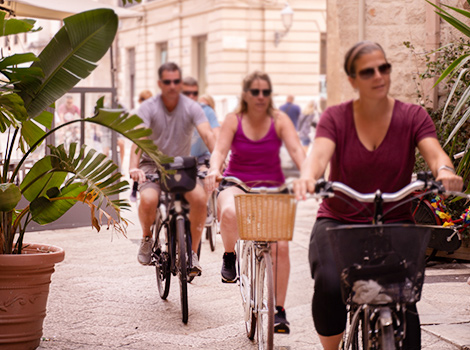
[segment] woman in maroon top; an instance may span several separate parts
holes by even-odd
[[[328,163],[330,163],[330,181],[340,181],[360,192],[371,193],[379,189],[383,192],[396,192],[410,182],[415,159],[416,146],[436,178],[449,190],[462,190],[462,178],[456,175],[450,160],[441,147],[436,137],[434,125],[425,110],[418,106],[401,102],[389,96],[391,66],[388,62],[380,45],[369,41],[356,43],[346,54],[344,66],[350,85],[360,93],[357,99],[329,108],[323,113],[318,125],[313,150],[302,166],[300,179],[295,182],[294,189],[298,199],[305,198],[306,192],[313,193],[316,181],[324,175]],[[371,222],[371,218],[361,210],[356,210],[334,198],[323,200],[310,238],[309,257],[312,275],[315,281],[312,311],[315,327],[325,350],[337,350],[345,328],[346,318],[346,308],[341,299],[340,283],[326,231],[327,227],[348,223]],[[404,343],[404,349],[420,349],[420,324],[415,305],[410,305],[407,312],[407,336]],[[389,217],[384,218],[387,222],[412,221],[410,210],[402,205],[400,210],[394,210]]]
[[[220,170],[230,149],[231,153],[229,164],[223,175],[236,177],[253,187],[262,186],[277,187],[284,183],[284,176],[281,168],[279,151],[283,141],[294,162],[299,168],[305,158],[305,153],[301,145],[294,126],[288,116],[279,110],[274,109],[271,96],[272,86],[268,74],[256,71],[247,76],[242,83],[243,91],[237,111],[228,115],[222,125],[220,135],[210,159],[210,169],[205,181],[207,191],[214,191],[216,184],[216,179],[221,176]],[[235,283],[237,279],[235,264],[236,259],[234,251],[238,235],[235,207],[234,194],[245,193],[235,185],[221,191],[218,197],[218,207],[220,215],[221,234],[225,249],[221,274],[223,283]],[[276,299],[275,332],[282,333],[290,333],[284,307],[290,268],[288,241],[279,241],[277,245],[273,245],[272,257],[277,282],[276,291]]]

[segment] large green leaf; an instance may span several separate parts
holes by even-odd
[[[22,33],[29,32],[33,31],[33,28],[36,21],[31,19],[21,19],[12,18],[5,20],[6,12],[0,11],[0,36],[4,36]]]
[[[39,196],[45,194],[50,188],[59,187],[64,183],[67,173],[59,171],[61,169],[57,165],[56,157],[51,156],[47,156],[35,163],[28,173],[26,175],[20,186],[23,195],[30,203]]]
[[[88,76],[96,67],[99,60],[104,56],[114,39],[117,29],[118,19],[114,11],[107,9],[97,9],[78,14],[64,19],[64,25],[39,55],[39,61],[33,63],[31,67],[40,67],[44,73],[44,78],[39,81],[22,82],[16,85],[20,95],[23,99],[30,118],[38,115],[48,106],[62,96],[80,81]]]
[[[23,101],[17,94],[13,93],[0,93],[0,132],[5,132],[9,126],[18,127],[20,121],[27,119],[27,113]]]
[[[16,206],[21,198],[21,194],[20,191],[16,185],[11,183],[4,183],[0,185],[0,212],[7,212],[13,210]]]
[[[50,223],[55,221],[68,211],[77,201],[77,197],[86,190],[86,186],[83,186],[77,183],[75,183],[63,188],[61,191],[54,191],[55,196],[51,198],[47,196],[41,196],[30,203],[30,211],[34,221],[42,225]]]
[[[85,152],[86,146],[84,145],[79,149],[75,143],[70,146],[68,152],[63,145],[57,147],[49,146],[51,150],[51,155],[35,164],[25,178],[20,186],[24,196],[31,201],[30,209],[33,215],[33,220],[43,224],[54,221],[71,208],[76,201],[83,201],[93,209],[99,209],[105,205],[110,207],[119,220],[121,210],[129,207],[129,203],[119,200],[113,200],[111,196],[126,190],[129,185],[127,181],[119,181],[122,175],[116,172],[117,166],[104,155],[92,150]],[[98,228],[97,219],[92,217],[93,225]],[[67,179],[64,174],[70,175]]]
[[[119,133],[127,138],[137,145],[141,149],[152,158],[161,169],[160,164],[172,162],[173,158],[165,155],[159,151],[157,146],[153,142],[153,141],[147,138],[152,133],[151,129],[143,128],[142,119],[135,115],[125,113],[121,110],[111,109],[99,109],[96,115],[91,118],[86,118],[85,121],[92,122],[111,129]]]

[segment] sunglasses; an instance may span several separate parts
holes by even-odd
[[[357,74],[361,79],[366,80],[370,79],[371,78],[375,75],[376,69],[382,75],[386,75],[390,74],[391,70],[392,67],[390,63],[386,63],[374,68],[366,68],[362,70],[360,70]],[[355,76],[354,74],[353,79]]]
[[[263,90],[257,89],[249,89],[250,92],[253,97],[258,97],[261,91],[263,96],[264,97],[269,97],[271,94],[272,90],[270,89],[261,89]]]
[[[181,83],[181,79],[176,79],[172,80],[166,79],[165,80],[161,80],[164,85],[170,85],[172,83],[175,85],[179,85]]]
[[[196,97],[198,96],[198,91],[183,91],[182,93],[187,96],[191,96],[192,95]]]

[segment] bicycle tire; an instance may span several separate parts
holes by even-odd
[[[426,225],[434,225],[441,226],[441,221],[437,218],[431,205],[427,200],[421,200],[417,199],[412,201],[412,211],[414,220],[419,224]]]
[[[261,257],[257,265],[257,276],[255,297],[257,304],[256,313],[257,311],[257,330],[258,350],[273,350],[274,324],[274,289],[273,278],[272,261],[269,252],[263,252]]]
[[[171,257],[169,251],[170,247],[169,232],[167,225],[161,225],[153,224],[152,230],[154,235],[154,239],[153,256],[155,261],[156,273],[157,286],[159,293],[160,297],[165,300],[169,294],[171,278]]]
[[[178,255],[177,259],[178,265],[177,263],[178,274],[180,285],[180,299],[182,315],[182,320],[185,325],[188,321],[188,300],[187,285],[188,281],[187,276],[187,245],[185,237],[185,222],[183,218],[177,218],[176,222],[177,240],[177,249]]]
[[[254,279],[253,248],[253,243],[249,241],[239,242],[237,243],[238,251],[237,257],[241,262],[241,266],[239,266],[239,283],[242,300],[242,304],[244,312],[244,319],[247,336],[250,340],[254,339],[256,327],[256,315],[254,311]]]
[[[215,251],[216,247],[216,236],[218,232],[218,225],[217,223],[215,203],[214,199],[211,197],[209,200],[208,211],[209,209],[211,216],[212,214],[212,221],[211,225],[206,228],[206,237],[209,241],[211,250],[212,252]]]
[[[381,350],[396,350],[395,340],[394,333],[393,322],[391,322],[392,318],[391,311],[389,308],[381,308],[379,320],[379,342]],[[385,323],[384,321],[385,318]]]

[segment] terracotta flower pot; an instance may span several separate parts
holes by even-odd
[[[54,271],[54,265],[64,259],[64,252],[62,248],[48,245],[34,244],[26,244],[22,255],[0,255],[0,350],[19,350],[36,349],[39,345],[42,334],[43,321],[46,315],[46,308],[51,276]]]

